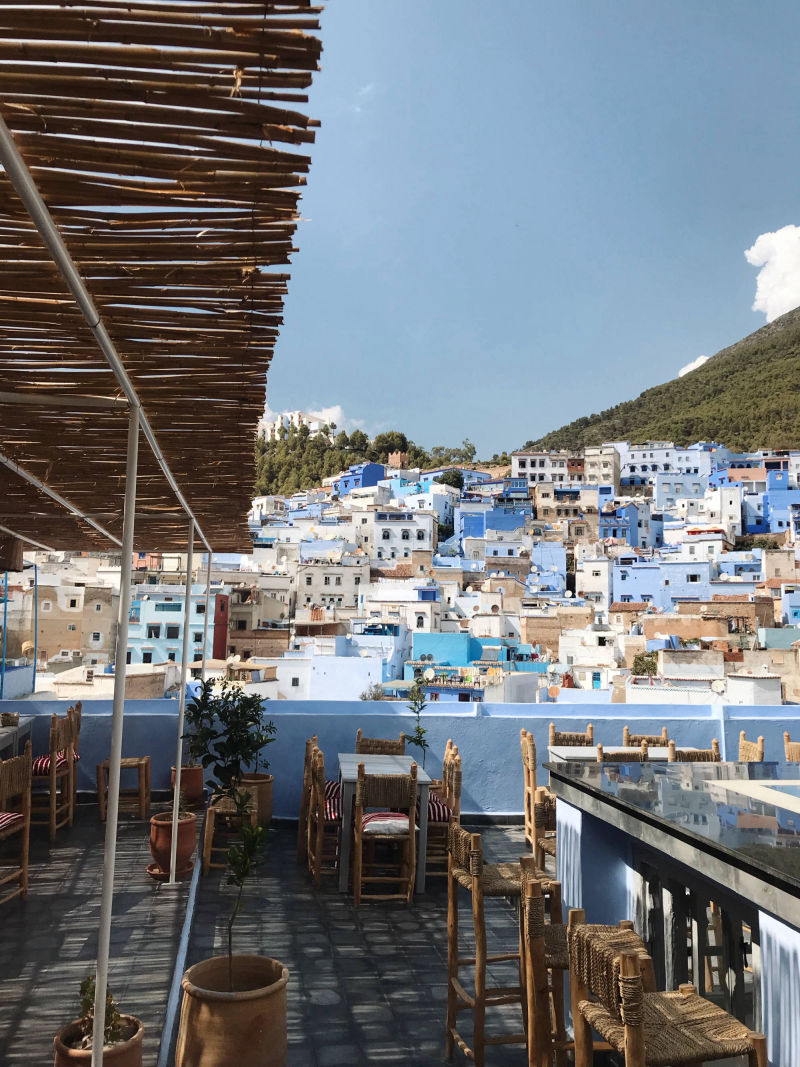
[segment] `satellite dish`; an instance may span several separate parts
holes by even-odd
[[[531,572],[534,573],[538,573],[539,567],[532,563],[531,568]]]
[[[548,674],[553,674],[557,673],[556,666],[552,663],[548,663],[546,670]]]
[[[725,684],[723,680],[719,679],[715,679],[711,684],[711,688],[714,693],[720,694],[724,693],[725,689]]]
[[[424,678],[429,682],[434,680],[435,676],[435,671],[429,667],[424,672]]]
[[[552,565],[550,569],[552,573],[558,573],[559,569],[556,565]]]
[[[465,592],[469,594],[470,594],[474,591],[472,585],[468,585],[466,588]]]
[[[574,593],[570,590],[566,590],[564,594],[564,596],[568,599],[572,597]]]

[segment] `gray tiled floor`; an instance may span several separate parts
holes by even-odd
[[[52,1064],[54,1034],[77,1015],[78,989],[81,979],[95,970],[104,831],[95,805],[79,805],[75,827],[61,831],[51,847],[46,827],[31,829],[31,882],[27,901],[14,900],[0,907],[0,1064],[6,1067]],[[164,890],[144,873],[151,858],[148,849],[149,824],[123,816],[118,835],[109,986],[121,1009],[140,1016],[145,1026],[144,1063],[146,1067],[155,1065],[177,947],[184,918],[188,884],[176,890]],[[2,845],[0,864],[18,846],[14,838]]]
[[[316,891],[304,868],[295,864],[296,832],[288,827],[271,832],[267,855],[255,883],[249,887],[244,911],[237,923],[234,950],[260,952],[280,959],[289,967],[289,1062],[292,1067],[323,1067],[385,1063],[415,1067],[443,1064],[446,985],[446,889],[444,879],[435,880],[425,895],[417,896],[410,908],[401,903],[365,903],[356,911],[349,896],[339,894],[330,878]],[[225,924],[233,891],[217,871],[201,881],[189,962],[223,952]],[[515,950],[518,936],[515,911],[502,900],[487,903],[489,942],[496,952]],[[524,851],[522,828],[482,828],[487,858],[514,859]],[[521,1045],[491,1048],[488,1063],[500,1067],[528,1063]],[[472,925],[467,893],[462,894],[462,933],[471,935]],[[519,1009],[505,1008],[507,1029],[518,1030],[522,1022]],[[513,964],[498,976],[506,984],[514,979]],[[459,1053],[453,1062],[466,1062]]]

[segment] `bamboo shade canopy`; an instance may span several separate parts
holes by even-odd
[[[174,476],[215,551],[247,550],[251,544],[246,523],[254,479],[253,438],[264,403],[265,377],[281,324],[298,214],[316,124],[301,109],[321,52],[317,9],[304,0],[265,3],[252,0],[31,0],[0,4],[0,110],[116,347]],[[121,534],[128,408],[86,409],[79,397],[122,397],[119,385],[6,173],[0,170],[0,391],[75,399],[75,406],[0,402],[0,451],[120,538]],[[0,524],[57,548],[108,548],[107,540],[14,474],[0,466]],[[135,542],[142,550],[184,547],[188,520],[146,443],[140,440]]]

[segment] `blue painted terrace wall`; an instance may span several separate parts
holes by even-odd
[[[463,812],[521,815],[520,728],[532,730],[541,762],[546,762],[549,721],[566,730],[584,729],[588,720],[594,723],[596,739],[607,744],[620,743],[625,723],[635,732],[654,733],[664,724],[680,746],[709,747],[713,736],[720,740],[723,758],[736,758],[740,729],[752,738],[764,734],[767,760],[783,759],[783,730],[800,740],[800,705],[750,707],[647,705],[572,706],[561,704],[452,704],[445,710],[426,707],[423,716],[430,745],[426,769],[437,776],[448,737],[457,741],[464,762]],[[316,731],[332,777],[336,772],[338,751],[353,752],[356,729],[360,726],[368,736],[392,736],[413,731],[413,717],[402,701],[270,701],[266,710],[277,726],[277,740],[265,751],[275,777],[275,815],[296,819],[299,806],[305,740]],[[123,756],[151,755],[152,789],[167,790],[176,748],[177,703],[169,700],[127,701],[123,745]],[[78,779],[79,791],[95,792],[96,766],[109,755],[112,701],[84,701]],[[66,711],[67,701],[1,701],[0,711],[19,711],[36,716],[33,733],[34,755],[46,750],[50,714]]]

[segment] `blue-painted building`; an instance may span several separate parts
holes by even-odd
[[[181,662],[182,653],[184,610],[184,588],[180,586],[143,586],[135,587],[129,618],[128,662],[134,664],[145,663]],[[211,658],[217,652],[219,658],[226,658],[229,595],[212,591],[209,598],[208,634],[205,649],[205,656]],[[205,586],[193,584],[191,591],[189,650],[189,663],[204,657],[203,637],[205,613]],[[215,650],[215,632],[218,636]]]
[[[797,540],[800,526],[800,490],[790,480],[789,472],[784,470],[767,470],[767,491],[764,498],[764,517],[769,531],[774,534],[788,534],[791,541]]]
[[[333,484],[333,492],[341,497],[350,494],[354,489],[376,487],[379,482],[385,478],[385,467],[378,463],[364,462],[349,467]]]
[[[688,474],[681,472],[659,472],[655,475],[653,493],[653,503],[658,510],[674,508],[680,499],[702,499],[708,486],[708,475]]]

